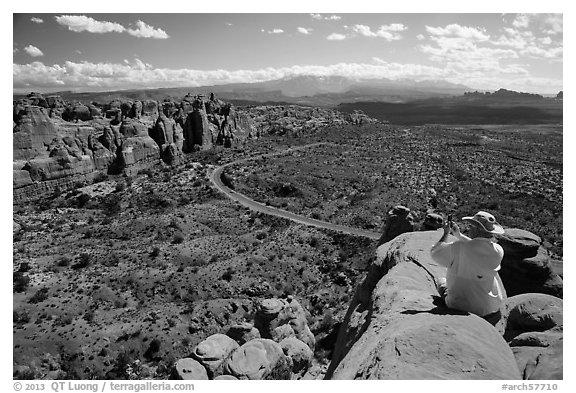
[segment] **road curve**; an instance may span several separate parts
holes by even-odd
[[[294,151],[310,147],[329,143],[323,142],[292,148],[276,153],[271,153],[242,159],[217,167],[209,174],[209,178],[213,185],[231,199],[250,209],[258,212],[288,219],[294,222],[314,227],[327,229],[352,235],[366,237],[372,239],[377,240],[381,237],[380,233],[335,224],[319,220],[314,219],[270,206],[264,204],[253,200],[241,193],[235,191],[223,184],[221,177],[226,167],[245,162],[262,158],[285,154]]]

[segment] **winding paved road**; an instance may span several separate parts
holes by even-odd
[[[327,222],[314,219],[270,206],[264,204],[253,200],[241,193],[235,191],[223,184],[221,177],[226,167],[241,163],[263,158],[287,154],[291,152],[315,146],[331,144],[326,142],[322,142],[289,149],[275,153],[263,154],[258,156],[241,159],[215,168],[209,175],[210,181],[216,187],[231,199],[250,209],[258,212],[288,219],[294,222],[320,228],[328,229],[348,234],[365,237],[376,240],[382,237],[380,233],[334,224]]]

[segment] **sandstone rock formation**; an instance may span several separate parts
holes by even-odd
[[[251,323],[245,322],[244,323],[236,324],[230,327],[226,333],[230,337],[240,344],[242,345],[251,340],[257,338],[261,338],[260,333]]]
[[[172,163],[182,154],[183,140],[183,134],[182,130],[175,120],[166,116],[163,112],[158,117],[154,127],[151,132],[151,137],[153,138],[160,148],[162,159],[168,163]]]
[[[193,103],[193,107],[192,111],[188,112],[182,125],[184,137],[184,143],[183,148],[184,152],[190,152],[194,151],[194,146],[198,144],[203,150],[211,148],[214,142],[214,136],[210,128],[205,108],[204,103],[201,99],[196,99]]]
[[[501,308],[502,317],[496,327],[508,342],[512,349],[519,367],[524,379],[538,379],[551,380],[563,378],[562,368],[563,360],[563,300],[550,295],[535,293],[527,293],[508,298]]]
[[[504,257],[499,274],[505,286],[509,296],[530,292],[544,293],[559,297],[563,297],[563,280],[554,270],[548,252],[542,245],[542,241],[540,237],[530,232],[521,229],[511,228],[507,228],[503,235],[498,236],[498,242],[504,250]]]
[[[254,339],[244,344],[236,351],[232,355],[226,362],[225,369],[226,373],[234,376],[239,379],[249,380],[278,379],[290,379],[292,365],[289,358],[284,354],[281,346],[273,340],[260,338],[262,339]]]
[[[437,265],[431,260],[429,250],[439,237],[441,231],[405,233],[378,247],[376,261],[372,264],[366,278],[357,289],[341,328],[326,379],[520,379],[521,375],[512,351],[504,339],[490,323],[475,315],[448,309],[439,301],[434,279],[445,274],[445,269]]]
[[[378,244],[380,245],[393,239],[400,234],[407,232],[411,232],[415,230],[414,216],[410,209],[404,206],[398,205],[388,211],[383,232]]]
[[[178,379],[185,380],[208,380],[208,376],[206,370],[202,364],[195,360],[191,358],[184,358],[178,360],[175,365],[175,373],[174,377]]]
[[[423,223],[421,229],[426,231],[439,229],[443,226],[444,220],[442,216],[436,213],[429,212],[426,215]]]
[[[46,150],[46,145],[50,144],[54,138],[58,137],[57,129],[49,117],[45,109],[38,106],[26,106],[21,108],[15,109],[16,115],[16,124],[13,130],[13,156],[14,160],[25,160],[33,158]]]
[[[315,339],[308,326],[305,311],[298,301],[291,296],[286,299],[266,299],[261,302],[255,316],[254,325],[260,332],[262,337],[272,339],[277,342],[281,342],[284,338],[291,337],[295,337],[305,343],[313,350],[315,345]]]
[[[244,322],[232,325],[227,329],[226,334],[215,334],[207,338],[196,346],[191,356],[204,367],[210,379],[302,379],[312,364],[315,340],[307,324],[305,311],[297,300],[290,296],[286,299],[261,299],[254,323]],[[174,366],[174,374],[181,378],[178,366],[178,361]],[[188,364],[189,360],[181,359],[184,364]]]
[[[187,96],[180,102],[167,101],[161,104],[153,100],[136,101],[116,99],[103,105],[98,104],[66,103],[58,96],[43,97],[40,93],[31,93],[25,98],[13,102],[13,150],[14,156],[13,175],[14,201],[23,201],[49,194],[56,190],[66,190],[78,183],[89,183],[100,174],[120,174],[133,175],[162,159],[169,164],[178,164],[183,155],[183,151],[192,152],[197,148],[208,149],[212,147],[219,132],[223,132],[230,143],[223,141],[224,145],[229,146],[250,136],[254,126],[245,115],[241,116],[228,104],[213,97],[209,101],[203,96]],[[210,110],[210,122],[207,112],[207,105]]]
[[[223,334],[213,334],[197,345],[193,351],[192,356],[205,367],[209,377],[213,378],[218,375],[222,374],[222,370],[224,363],[239,346],[233,339]]]
[[[302,377],[312,364],[313,356],[313,351],[309,346],[300,340],[294,337],[287,337],[280,342],[280,345],[285,355],[291,359],[292,365],[292,374]]]

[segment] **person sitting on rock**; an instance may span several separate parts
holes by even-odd
[[[444,233],[437,243],[431,248],[431,256],[434,261],[448,269],[446,277],[438,279],[436,284],[440,295],[444,298],[447,307],[476,314],[489,320],[488,316],[497,315],[501,304],[506,297],[506,293],[498,273],[504,252],[501,246],[492,240],[493,235],[505,233],[492,214],[481,211],[470,217],[464,217],[462,220],[469,224],[468,236],[461,234],[458,226],[450,220],[446,221],[443,226]],[[450,232],[458,239],[455,241],[447,241]]]

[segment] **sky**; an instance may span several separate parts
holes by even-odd
[[[563,15],[559,13],[352,13],[342,12],[254,13],[139,13],[13,13],[13,92],[92,91],[145,88],[197,86],[242,82],[255,82],[301,75],[340,75],[358,79],[375,78],[426,80],[442,80],[466,85],[474,90],[495,90],[502,88],[534,93],[554,94],[563,89]]]

